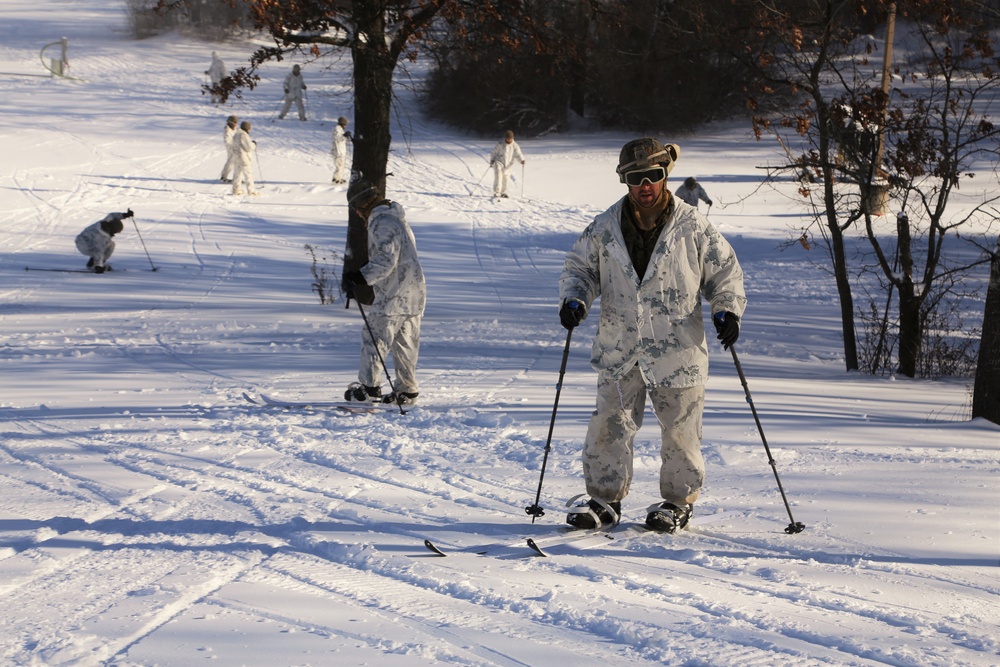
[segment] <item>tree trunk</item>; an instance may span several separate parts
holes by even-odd
[[[353,13],[358,37],[352,47],[355,100],[354,121],[356,129],[353,138],[352,182],[362,176],[376,186],[382,194],[386,194],[386,175],[389,149],[391,144],[390,117],[392,94],[392,78],[396,63],[386,41],[383,3],[355,0]],[[359,269],[368,262],[367,237],[367,222],[358,216],[354,210],[349,210],[347,237],[343,273]]]
[[[923,336],[920,313],[922,300],[915,297],[913,283],[907,278],[899,287],[899,356],[898,371],[901,375],[912,378],[916,376],[917,364]]]
[[[992,258],[989,284],[986,300],[977,368],[975,379],[972,408],[972,418],[981,417],[1000,425],[1000,241],[998,241],[996,251]]]

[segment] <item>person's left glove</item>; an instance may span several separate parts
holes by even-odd
[[[725,350],[727,350],[738,341],[740,330],[740,317],[731,312],[726,311],[716,313],[713,317],[713,322],[718,334],[717,338],[721,341]]]
[[[352,135],[350,131],[346,131],[342,134],[346,139],[354,141]]]
[[[586,309],[582,302],[575,299],[568,299],[562,306],[559,312],[560,321],[564,328],[571,330],[580,324],[586,317]]]
[[[304,83],[302,86],[302,90],[306,90],[307,88],[307,87]]]
[[[130,218],[134,217],[134,212],[129,208],[126,213],[122,214],[121,218],[125,219],[126,218]]]

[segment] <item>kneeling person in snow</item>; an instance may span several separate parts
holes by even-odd
[[[111,269],[107,262],[113,253],[116,245],[112,237],[123,231],[124,227],[122,220],[133,216],[133,212],[129,209],[127,212],[111,213],[101,220],[90,225],[77,235],[75,242],[77,248],[84,255],[89,257],[87,267],[99,274]]]
[[[413,234],[406,221],[404,210],[400,204],[385,200],[373,184],[363,179],[351,184],[348,190],[348,205],[367,221],[369,262],[357,270],[343,275],[348,298],[352,297],[356,287],[371,286],[376,296],[365,313],[367,325],[363,328],[358,383],[352,383],[345,393],[345,400],[370,402],[377,401],[406,405],[415,403],[418,395],[418,385],[415,374],[419,350],[421,321],[426,299],[426,285]],[[397,377],[391,393],[383,397],[381,391],[382,363],[390,352]]]

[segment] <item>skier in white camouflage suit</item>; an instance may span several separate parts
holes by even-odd
[[[285,98],[283,107],[279,115],[279,119],[284,119],[293,102],[296,104],[300,121],[306,121],[306,116],[303,101],[303,93],[307,88],[301,73],[301,69],[299,65],[294,65],[291,73],[287,75],[284,81],[284,90]]]
[[[243,121],[240,125],[240,129],[234,134],[232,147],[234,167],[235,171],[232,183],[232,195],[241,195],[245,193],[242,187],[245,181],[246,194],[254,196],[258,195],[253,176],[253,161],[255,156],[256,142],[249,137],[252,126],[249,121]]]
[[[367,324],[363,329],[358,382],[352,384],[344,394],[347,401],[396,403],[400,405],[410,405],[416,402],[419,390],[415,372],[419,353],[421,320],[426,300],[426,285],[413,234],[405,219],[404,209],[399,204],[386,200],[374,185],[360,177],[348,187],[348,203],[368,225],[368,262],[358,270],[345,273],[344,280],[350,299],[355,288],[370,286],[374,292],[374,299],[364,311]],[[396,375],[392,393],[381,396],[382,364],[391,352]]]
[[[235,171],[236,165],[236,157],[234,154],[234,138],[238,130],[239,120],[234,114],[227,117],[225,129],[224,130],[224,142],[226,150],[227,158],[220,177],[220,182],[225,183],[231,182],[230,175]]]
[[[504,139],[496,145],[490,156],[490,166],[494,171],[493,197],[508,198],[507,189],[510,175],[516,163],[524,164],[525,160],[519,145],[515,140],[513,131],[508,130],[505,134]]]
[[[621,151],[617,172],[629,193],[589,224],[567,255],[560,280],[560,321],[569,330],[585,319],[595,300],[601,298],[600,316],[590,362],[598,373],[597,399],[583,447],[583,468],[588,498],[571,508],[566,521],[574,527],[587,528],[616,523],[633,477],[633,443],[643,419],[647,393],[661,429],[661,458],[659,494],[663,501],[648,507],[646,525],[658,531],[673,532],[686,526],[704,481],[705,467],[701,451],[702,417],[708,366],[708,352],[702,313],[702,297],[709,303],[718,336],[727,350],[738,339],[740,319],[746,304],[741,267],[731,246],[698,210],[671,196],[666,179],[681,151],[675,144],[665,146],[652,137],[629,141]]]
[[[224,63],[214,50],[212,53],[212,61],[209,69],[204,72],[209,76],[213,87],[218,85],[226,75],[226,69]],[[212,103],[220,103],[221,97],[217,94],[212,92],[211,97]]]
[[[116,245],[113,239],[115,235],[122,232],[124,228],[122,220],[134,216],[130,209],[125,212],[110,213],[101,220],[90,225],[77,235],[75,239],[75,245],[81,253],[89,258],[86,266],[93,269],[94,273],[100,274],[112,268],[107,262],[114,252]]]
[[[332,182],[336,184],[342,184],[347,182],[347,171],[346,167],[347,149],[346,145],[348,140],[352,140],[351,132],[346,130],[349,121],[346,117],[341,116],[333,130],[332,135],[332,143],[331,152],[334,162],[334,171]]]

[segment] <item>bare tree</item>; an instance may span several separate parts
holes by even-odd
[[[892,185],[899,212],[894,235],[878,229],[870,210],[863,209],[866,231],[884,278],[898,293],[899,326],[898,373],[915,377],[928,318],[935,304],[971,267],[986,261],[980,256],[962,262],[957,252],[948,253],[948,242],[962,243],[960,234],[973,223],[987,217],[983,209],[998,198],[992,183],[981,183],[982,201],[970,211],[954,214],[948,204],[963,183],[969,188],[975,187],[976,166],[994,177],[1000,156],[997,152],[1000,129],[989,118],[990,107],[1000,88],[1000,59],[996,58],[987,25],[960,15],[961,2],[949,3],[948,23],[929,21],[942,6],[927,7],[928,3],[916,3],[921,13],[911,19],[909,34],[920,39],[919,59],[912,75],[898,68],[903,80],[917,81],[915,85],[897,88],[885,115],[885,163],[880,162],[878,149],[874,160]],[[965,234],[975,240],[982,237],[981,231]]]
[[[910,0],[906,2],[829,0],[753,3],[750,10],[734,0],[733,11],[750,11],[744,31],[728,41],[756,76],[747,93],[757,137],[772,133],[783,148],[787,161],[769,169],[772,177],[795,175],[799,193],[813,209],[813,226],[825,240],[840,300],[846,369],[859,369],[848,233],[861,219],[888,289],[899,293],[899,372],[913,376],[927,319],[942,290],[971,265],[945,255],[945,238],[957,239],[960,227],[978,219],[980,211],[996,194],[985,194],[979,206],[955,219],[948,207],[953,191],[972,174],[971,164],[986,159],[986,170],[995,174],[997,133],[987,114],[996,91],[1000,67],[981,18],[982,3],[972,0]],[[890,76],[902,77],[901,69],[890,61],[889,49],[864,34],[874,24],[887,24],[886,47],[892,47],[891,28],[897,8],[924,39],[908,89],[889,85]],[[877,222],[891,196],[905,213],[894,228],[886,229]],[[767,99],[778,92],[794,104],[776,107]]]

